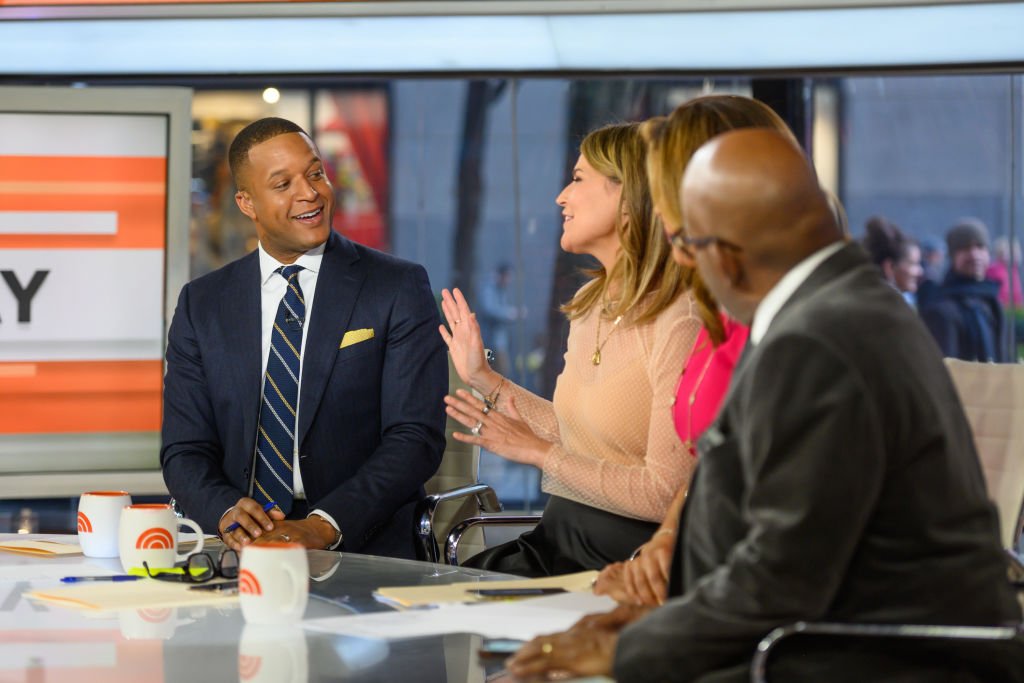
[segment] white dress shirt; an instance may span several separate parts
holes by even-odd
[[[845,246],[846,242],[838,241],[820,249],[806,258],[786,273],[767,294],[758,306],[755,311],[750,329],[749,341],[752,346],[756,346],[765,335],[773,319],[789,299],[795,292],[817,268],[825,260]]]
[[[285,265],[279,262],[267,253],[260,243],[258,250],[261,279],[261,398],[269,358],[274,321],[287,287],[287,280],[275,271]],[[300,351],[300,363],[299,388],[301,396],[302,367],[309,325],[316,289],[317,280],[326,244],[322,244],[299,257],[293,264],[304,267],[298,274],[299,284],[305,303],[305,312],[302,327],[302,339]],[[293,490],[296,499],[304,499],[305,495],[298,458],[298,433],[293,444]],[[339,526],[332,516],[320,509],[309,511],[324,518],[338,531]],[[296,428],[301,408],[301,400],[297,400],[296,411]]]

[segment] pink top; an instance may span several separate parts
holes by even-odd
[[[726,337],[722,344],[716,348],[711,345],[706,329],[702,328],[694,344],[693,349],[679,379],[673,410],[673,416],[676,430],[680,438],[693,456],[697,454],[694,445],[697,439],[716,417],[729,385],[734,367],[747,340],[749,331],[747,327],[723,315],[722,319]]]
[[[1010,271],[1009,266],[1006,262],[995,260],[989,267],[986,272],[986,277],[996,281],[1000,286],[998,297],[1001,304],[1005,307],[1010,307]],[[1021,282],[1017,272],[1013,272],[1012,276],[1013,302],[1012,306],[1015,307],[1021,306],[1024,301],[1024,296],[1022,293]]]

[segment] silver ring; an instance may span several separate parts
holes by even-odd
[[[483,406],[482,411],[484,415],[488,415],[491,411],[491,405],[487,402],[485,400],[484,408]]]
[[[456,319],[453,324],[457,325],[457,324],[461,323],[461,321],[460,319]]]
[[[479,421],[470,431],[475,436],[479,436],[484,425],[483,421]]]
[[[291,540],[289,535],[285,534],[282,534],[281,539],[286,542],[288,542]]]

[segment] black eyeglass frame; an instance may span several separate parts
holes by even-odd
[[[688,237],[681,230],[672,234],[666,233],[666,237],[671,246],[687,253],[692,253],[708,247],[713,244],[717,244],[721,247],[725,247],[737,252],[743,252],[742,247],[722,238],[716,236]]]
[[[155,575],[146,561],[142,563],[148,577],[153,579],[170,582],[202,584],[218,577],[229,579],[238,579],[239,561],[238,553],[230,548],[223,548],[216,558],[207,552],[193,553],[186,558],[182,573],[166,573],[157,567]],[[224,557],[234,557],[233,568],[229,563],[229,571],[224,571]],[[204,572],[198,577],[193,573],[193,565],[201,563],[200,569]]]

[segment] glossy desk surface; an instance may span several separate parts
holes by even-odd
[[[477,657],[480,636],[461,634],[396,641],[368,640],[306,630],[299,626],[276,629],[245,624],[236,602],[229,606],[206,606],[148,610],[125,610],[93,614],[31,601],[22,595],[28,591],[60,585],[56,578],[33,579],[33,567],[46,564],[75,565],[92,564],[120,571],[120,561],[69,556],[43,559],[0,551],[0,683],[41,681],[179,683],[333,681],[483,682],[500,664]],[[497,573],[379,557],[309,550],[311,580],[306,619],[346,614],[392,610],[371,596],[379,586],[442,584],[509,577]],[[31,537],[73,541],[75,536],[57,537],[0,535],[0,540]]]

